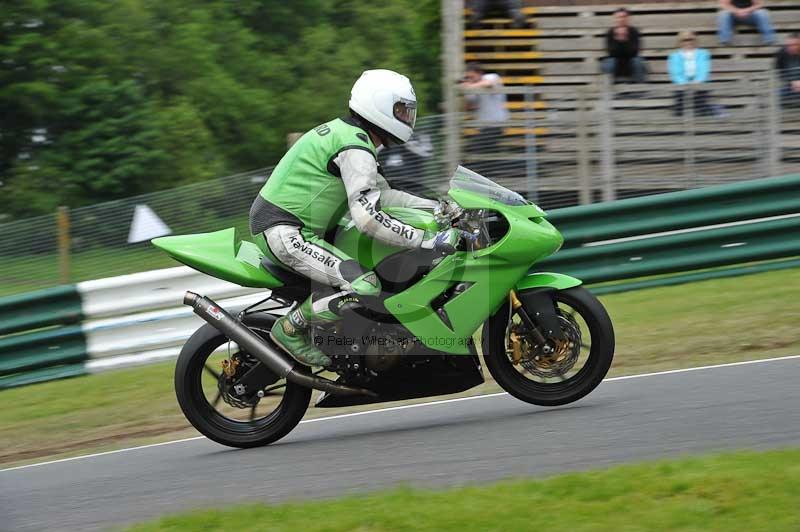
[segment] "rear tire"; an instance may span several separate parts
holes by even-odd
[[[510,305],[505,305],[493,316],[488,320],[483,332],[483,339],[482,343],[485,363],[490,373],[502,388],[515,397],[526,402],[543,406],[555,406],[567,404],[579,400],[597,387],[606,375],[612,363],[615,346],[614,330],[610,318],[599,300],[586,289],[581,286],[552,293],[556,303],[561,302],[575,310],[585,322],[591,336],[591,347],[585,364],[577,373],[563,382],[547,383],[534,381],[516,369],[506,352],[506,333],[511,315]]]
[[[221,415],[209,402],[204,393],[201,381],[205,363],[209,356],[228,340],[223,334],[209,324],[203,324],[189,339],[182,349],[176,364],[174,381],[177,400],[187,420],[200,432],[207,437],[223,445],[241,448],[257,447],[269,444],[285,436],[300,422],[308,407],[312,390],[291,382],[287,382],[282,400],[276,409],[264,418],[251,421],[237,421]],[[243,323],[265,338],[276,318],[266,314],[246,316]],[[296,371],[310,371],[304,366],[296,365]]]

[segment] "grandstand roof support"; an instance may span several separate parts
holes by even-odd
[[[603,88],[601,93],[602,101],[602,109],[599,134],[601,149],[601,169],[602,195],[603,201],[612,201],[616,199],[616,193],[614,185],[615,178],[614,173],[615,165],[614,161],[613,124],[612,91],[609,76],[603,76]]]
[[[456,82],[461,77],[464,63],[464,46],[463,37],[464,19],[464,0],[442,0],[441,4],[442,26],[442,67],[443,77],[442,84],[445,119],[444,127],[445,145],[445,159],[448,167],[454,170],[460,161],[460,140],[461,118],[459,98]]]
[[[576,90],[578,95],[577,108],[578,117],[577,122],[578,177],[579,183],[579,201],[581,205],[586,205],[593,202],[592,180],[589,156],[589,143],[588,120],[589,114],[587,108],[586,87],[578,87]]]
[[[781,162],[782,150],[781,129],[781,114],[779,94],[780,81],[778,78],[778,73],[775,69],[771,69],[769,73],[767,99],[767,107],[769,115],[768,124],[768,142],[767,169],[768,175],[778,176],[782,174]]]

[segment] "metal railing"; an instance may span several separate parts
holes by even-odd
[[[479,122],[466,113],[454,134],[462,139],[457,157],[472,166],[478,166],[487,176],[525,194],[548,209],[699,187],[800,171],[800,107],[782,104],[779,92],[783,84],[766,73],[737,81],[688,85],[611,85],[607,82],[573,88],[511,87],[487,91],[471,90],[464,93],[481,94],[503,93],[513,110],[508,120],[501,123]]]

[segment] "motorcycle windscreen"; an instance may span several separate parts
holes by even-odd
[[[459,166],[455,171],[450,181],[450,188],[470,191],[483,195],[501,203],[511,206],[521,206],[530,204],[524,197],[463,166]]]

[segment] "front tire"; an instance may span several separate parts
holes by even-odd
[[[582,286],[569,289],[552,292],[557,308],[563,307],[572,309],[581,319],[590,335],[591,341],[583,366],[572,375],[558,382],[538,382],[530,377],[528,373],[519,370],[507,353],[508,333],[512,317],[511,305],[505,305],[489,320],[484,328],[482,345],[485,363],[490,373],[499,385],[511,395],[525,402],[543,406],[559,406],[577,401],[595,389],[605,377],[612,363],[615,346],[614,330],[608,314],[598,299]],[[563,323],[569,325],[570,321],[563,317]]]
[[[308,407],[312,390],[291,382],[279,383],[272,387],[282,389],[283,393],[276,408],[258,420],[252,414],[250,419],[240,420],[225,415],[216,408],[221,399],[209,400],[204,385],[204,379],[209,380],[208,372],[216,371],[207,362],[216,350],[227,343],[228,339],[210,324],[204,324],[189,339],[182,349],[176,364],[174,381],[177,400],[187,420],[203,435],[223,445],[241,448],[257,447],[269,444],[285,436],[300,422]],[[274,316],[264,314],[245,317],[244,323],[265,339],[274,321]],[[309,370],[303,366],[297,366],[297,371]],[[251,410],[256,413],[256,406]],[[234,410],[226,406],[229,411]]]

